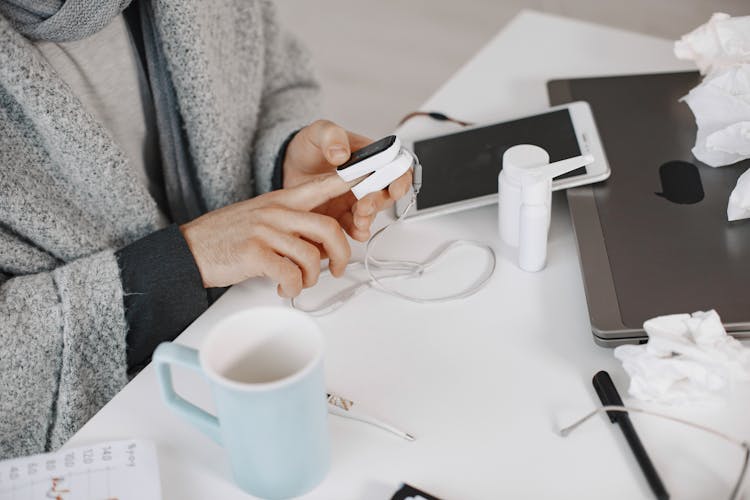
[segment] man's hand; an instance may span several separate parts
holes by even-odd
[[[299,131],[288,145],[283,167],[284,188],[297,186],[323,174],[334,172],[336,168],[348,160],[352,152],[370,144],[372,140],[348,131],[329,121],[319,120]],[[378,212],[393,205],[395,201],[407,193],[412,181],[412,175],[410,170],[391,184],[389,188],[376,193],[372,193],[358,201],[350,191],[344,193],[315,207],[314,212],[335,218],[351,237],[359,241],[366,241],[370,235],[370,227]]]
[[[351,254],[350,246],[340,225],[335,218],[310,211],[349,191],[349,186],[335,174],[313,176],[305,183],[292,188],[272,192],[210,212],[179,227],[193,255],[206,288],[228,286],[253,277],[267,276],[278,284],[277,291],[282,298],[298,296],[302,289],[314,285],[319,278],[321,258],[328,257],[330,271],[335,276],[343,275]]]

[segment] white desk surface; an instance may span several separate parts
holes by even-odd
[[[619,430],[600,417],[563,440],[554,430],[598,405],[590,380],[596,370],[609,370],[622,394],[626,393],[627,377],[608,349],[597,347],[592,339],[573,234],[564,198],[556,196],[547,269],[534,275],[519,271],[498,242],[496,206],[401,225],[381,241],[379,255],[421,259],[445,239],[468,238],[491,241],[499,255],[497,271],[486,289],[467,300],[440,305],[417,305],[370,291],[319,322],[328,341],[326,373],[328,389],[355,400],[363,408],[418,436],[410,443],[364,424],[331,416],[333,466],[326,480],[304,499],[387,500],[402,480],[446,499],[550,498],[650,498],[650,491]],[[670,41],[534,12],[524,12],[515,18],[423,106],[469,120],[490,121],[542,110],[547,104],[545,80],[564,77],[684,70],[691,66],[673,58]],[[166,408],[160,399],[154,369],[148,366],[67,443],[67,447],[126,437],[146,437],[157,443],[165,499],[250,498],[233,485],[223,450]],[[636,416],[634,422],[673,498],[722,498],[740,465],[740,452],[682,428]],[[177,339],[183,344],[198,346],[210,326],[228,313],[257,305],[282,304],[269,284],[255,281],[235,286]],[[666,409],[671,413],[702,422],[750,441],[750,389],[739,387],[732,402],[720,407]],[[193,374],[176,369],[176,386],[187,398],[211,409],[211,395],[205,383]],[[438,275],[439,283],[463,281],[476,264],[468,250],[448,260]],[[402,134],[419,134],[442,126],[415,119]],[[415,286],[428,294],[441,288],[433,281]],[[419,71],[418,62],[406,70]]]

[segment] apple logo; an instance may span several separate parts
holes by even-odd
[[[692,204],[700,202],[704,197],[704,192],[700,175],[697,166],[691,163],[683,161],[672,161],[662,164],[659,170],[662,191],[655,194],[677,204]]]

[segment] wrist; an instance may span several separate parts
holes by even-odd
[[[203,262],[200,241],[195,236],[194,226],[193,221],[180,225],[179,229],[194,260],[202,281],[203,288],[211,288],[210,284],[206,278],[207,274],[207,267]]]
[[[291,133],[285,140],[280,147],[277,156],[274,169],[272,181],[272,190],[276,190],[288,187],[290,186],[289,180],[293,177],[291,163],[288,159],[288,152],[292,143],[295,139],[301,129],[299,129]]]

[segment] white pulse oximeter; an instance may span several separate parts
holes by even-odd
[[[352,183],[351,191],[357,199],[361,199],[368,194],[382,190],[404,174],[413,166],[415,167],[414,183],[415,193],[419,190],[418,178],[422,178],[416,171],[419,165],[414,155],[401,147],[401,142],[395,135],[391,135],[353,152],[349,160],[337,168],[337,173],[344,181]]]

